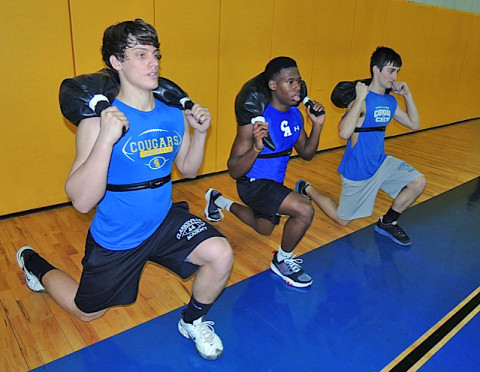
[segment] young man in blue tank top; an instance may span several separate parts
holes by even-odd
[[[46,292],[66,311],[86,322],[101,317],[112,306],[132,304],[136,299],[142,269],[148,261],[159,263],[185,279],[196,273],[190,302],[184,310],[177,326],[182,335],[193,340],[197,350],[203,358],[212,360],[220,357],[223,352],[222,342],[212,329],[213,322],[203,319],[224,288],[232,267],[233,255],[229,243],[214,227],[188,212],[187,202],[171,203],[172,184],[170,177],[173,163],[185,177],[192,178],[196,176],[203,159],[206,138],[211,119],[209,110],[196,103],[191,110],[182,111],[156,100],[152,91],[158,87],[159,58],[159,42],[155,28],[139,19],[110,26],[104,33],[102,52],[105,63],[119,73],[120,89],[112,106],[104,110],[99,117],[81,120],[76,133],[76,157],[66,182],[66,191],[76,209],[85,213],[97,207],[87,238],[82,275],[79,283],[64,272],[54,267],[29,247],[23,247],[17,253],[17,261],[24,271],[29,289]]]
[[[370,216],[373,211],[374,204],[379,188],[392,196],[393,202],[387,213],[380,218],[375,227],[375,231],[391,239],[402,246],[411,244],[410,238],[398,224],[398,218],[418,197],[425,190],[426,178],[415,169],[403,161],[387,155],[384,150],[385,128],[393,119],[411,130],[420,129],[419,115],[408,86],[405,82],[397,82],[397,75],[402,64],[401,57],[392,49],[385,47],[378,47],[372,55],[370,66],[373,82],[368,86],[361,82],[355,84],[356,98],[349,104],[345,114],[338,125],[339,133],[342,139],[348,140],[344,155],[338,169],[342,180],[342,190],[338,207],[332,199],[318,191],[307,182],[302,180],[297,182],[297,190],[314,201],[329,218],[338,223],[345,226],[355,219]],[[386,93],[387,88],[404,98],[406,111],[398,105],[395,98]]]
[[[310,225],[314,214],[313,204],[298,193],[283,185],[287,165],[290,158],[288,151],[294,147],[302,159],[311,160],[317,151],[321,131],[326,115],[315,116],[308,107],[307,114],[312,123],[311,133],[308,137],[303,127],[303,119],[297,106],[300,100],[300,84],[301,78],[295,61],[288,57],[277,57],[268,63],[264,72],[264,78],[271,92],[271,100],[263,114],[266,122],[247,123],[237,127],[237,133],[228,162],[229,173],[236,181],[238,194],[245,205],[234,202],[221,195],[217,190],[209,189],[206,194],[207,204],[205,211],[208,220],[219,221],[222,215],[220,210],[228,210],[246,224],[262,235],[270,235],[280,220],[281,215],[289,216],[284,228],[280,247],[273,257],[270,268],[289,284],[296,287],[306,287],[311,285],[313,279],[300,267],[301,260],[293,256],[293,251]],[[269,133],[276,146],[275,152],[264,146],[263,140]],[[315,101],[313,109],[319,111],[323,110],[323,106]]]

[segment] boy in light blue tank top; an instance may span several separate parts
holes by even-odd
[[[374,203],[379,189],[383,190],[392,197],[393,202],[389,210],[378,221],[375,227],[375,231],[402,245],[412,244],[410,238],[398,224],[398,218],[418,197],[424,191],[426,184],[425,177],[415,169],[404,162],[386,154],[384,149],[385,129],[392,119],[410,129],[416,130],[420,128],[420,122],[418,112],[407,84],[395,80],[402,64],[401,58],[393,49],[379,46],[372,55],[370,65],[372,80],[369,86],[359,81],[355,87],[356,97],[349,105],[338,126],[340,137],[348,141],[344,155],[338,169],[342,180],[342,191],[338,207],[333,200],[319,192],[306,181],[300,180],[297,184],[298,189],[306,196],[312,198],[325,214],[334,221],[344,226],[355,219],[370,216],[373,211]],[[404,98],[406,111],[398,105],[395,98],[385,93],[388,89]]]
[[[206,194],[207,204],[205,211],[207,218],[212,221],[219,221],[222,215],[221,210],[228,210],[246,224],[262,235],[270,235],[280,220],[281,215],[289,216],[284,228],[280,247],[273,257],[270,268],[289,284],[298,287],[306,287],[312,285],[312,278],[300,267],[301,260],[294,257],[293,251],[310,225],[314,212],[311,202],[283,184],[291,150],[295,148],[302,159],[310,160],[316,153],[325,115],[315,116],[308,107],[307,116],[312,122],[312,129],[308,137],[303,126],[303,119],[297,107],[300,101],[300,88],[301,78],[295,61],[288,57],[277,57],[268,63],[263,74],[265,84],[269,88],[271,95],[270,103],[263,112],[265,122],[243,123],[237,127],[237,133],[228,163],[230,175],[236,180],[238,193],[241,199],[246,205],[234,202],[221,195],[217,190],[209,189]],[[263,139],[269,134],[276,146],[275,152],[264,146]],[[316,101],[312,109],[320,112],[324,107]]]
[[[149,261],[162,265],[183,278],[191,277],[196,271],[190,302],[183,311],[177,327],[182,336],[193,340],[198,353],[205,359],[218,359],[223,353],[223,343],[213,329],[213,322],[205,320],[205,316],[225,287],[232,266],[233,256],[229,242],[214,227],[190,213],[186,202],[171,203],[172,184],[170,179],[173,163],[181,174],[191,179],[196,176],[202,163],[207,133],[211,120],[209,110],[197,104],[183,112],[154,99],[153,92],[158,86],[159,58],[159,42],[155,28],[139,19],[110,26],[104,33],[102,52],[105,63],[119,74],[120,88],[113,105],[102,112],[100,117],[82,119],[76,133],[77,154],[66,182],[66,190],[75,208],[85,213],[97,207],[87,239],[80,284],[62,271],[54,267],[29,247],[23,247],[17,253],[17,261],[24,271],[29,288],[35,291],[47,291],[64,310],[87,322],[100,317],[111,307],[133,303],[137,297],[140,277],[144,267]]]

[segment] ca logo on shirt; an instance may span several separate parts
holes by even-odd
[[[284,120],[283,122],[282,120],[280,127],[283,133],[284,137],[288,137],[292,135],[291,129],[290,128],[288,124],[288,121]]]

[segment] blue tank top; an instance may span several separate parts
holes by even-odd
[[[107,184],[127,184],[147,181],[166,176],[171,173],[174,159],[182,143],[184,131],[184,117],[181,110],[170,107],[155,99],[155,108],[148,112],[140,111],[129,106],[116,99],[113,104],[126,115],[130,125],[128,130],[114,146],[109,167],[107,180]],[[171,196],[172,188],[171,181],[159,188],[120,192],[107,191],[104,197],[99,203],[90,228],[91,233],[96,242],[105,248],[113,250],[123,250],[136,247],[150,236],[162,223],[172,204]]]
[[[265,120],[269,125],[269,133],[276,147],[275,152],[269,149],[265,146],[260,154],[267,154],[281,152],[288,149],[293,148],[298,139],[303,127],[303,119],[300,112],[297,107],[291,107],[286,111],[279,111],[269,104],[263,114]],[[291,156],[286,156],[271,158],[257,158],[252,167],[246,175],[248,178],[263,179],[269,179],[280,183],[284,182],[287,165]]]
[[[354,181],[358,181],[365,180],[373,176],[379,168],[387,156],[384,147],[385,131],[373,131],[371,132],[359,132],[357,142],[352,148],[351,143],[351,138],[348,140],[344,155],[338,168],[338,172],[348,179]],[[366,115],[362,127],[365,128],[369,127],[386,126],[390,123],[395,113],[397,106],[397,102],[395,98],[387,94],[380,94],[370,91],[366,98]]]

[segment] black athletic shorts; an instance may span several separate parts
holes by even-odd
[[[292,190],[280,183],[269,179],[252,179],[244,176],[236,179],[237,191],[239,196],[243,203],[244,203],[254,211],[255,218],[263,218],[272,222],[277,225],[279,224],[281,216],[278,212],[281,205],[284,200],[293,190]]]
[[[185,279],[194,274],[199,267],[187,261],[187,256],[202,242],[212,237],[224,237],[219,231],[203,220],[189,213],[186,201],[173,204],[165,219],[156,231],[136,248],[118,251],[106,249],[96,243],[89,231],[86,242],[85,256],[82,261],[83,269],[79,286],[75,299],[75,303],[80,310],[86,313],[96,312],[117,305],[126,305],[134,302],[137,297],[140,277],[145,264],[150,261],[160,264]]]

